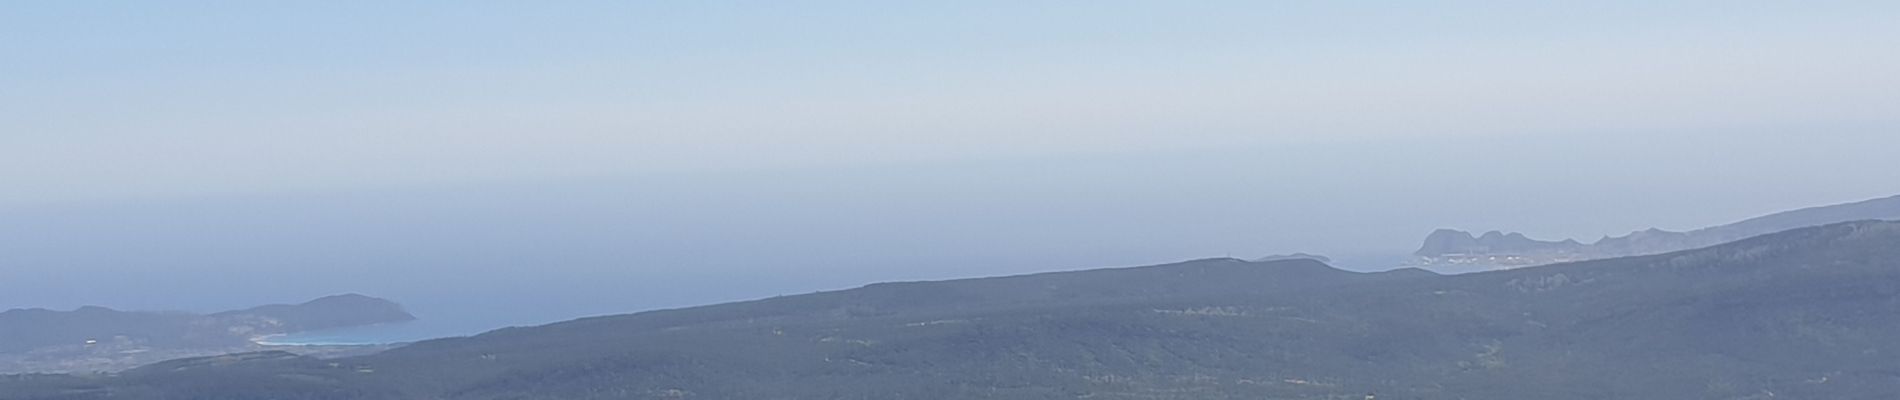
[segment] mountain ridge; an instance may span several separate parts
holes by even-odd
[[[378,354],[325,361],[280,355],[258,355],[258,361],[185,362],[187,370],[139,369],[112,378],[54,377],[0,379],[0,398],[119,399],[217,398],[440,399],[920,398],[1315,399],[1365,396],[1430,399],[1485,398],[1601,399],[1746,398],[1768,392],[1791,398],[1876,399],[1900,389],[1899,354],[1900,300],[1900,222],[1860,221],[1791,230],[1706,248],[1470,274],[1439,275],[1413,269],[1382,273],[1351,273],[1306,260],[1267,263],[1215,258],[1152,266],[943,281],[874,284],[848,290],[586,319],[413,344]]]
[[[1519,233],[1492,230],[1480,235],[1453,229],[1438,229],[1428,235],[1414,255],[1417,259],[1416,266],[1432,267],[1448,272],[1520,267],[1596,259],[1653,254],[1711,246],[1755,236],[1797,228],[1861,220],[1900,220],[1900,195],[1847,203],[1804,208],[1764,215],[1727,224],[1681,232],[1669,231],[1653,228],[1637,231],[1621,236],[1605,236],[1591,243],[1568,239],[1554,241],[1533,239]]]

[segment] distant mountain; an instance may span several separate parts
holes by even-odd
[[[1581,253],[1587,246],[1574,240],[1555,242],[1531,239],[1520,233],[1504,233],[1497,231],[1486,232],[1481,236],[1474,236],[1467,232],[1448,229],[1440,229],[1427,236],[1424,245],[1414,254],[1425,257],[1446,257],[1472,255],[1544,255],[1551,256]]]
[[[252,326],[269,333],[284,333],[330,329],[415,320],[414,316],[405,311],[401,305],[388,300],[355,294],[345,294],[325,297],[295,305],[267,305],[249,309],[212,314],[210,317],[235,325]]]
[[[1639,231],[1620,237],[1605,237],[1588,244],[1569,239],[1558,241],[1535,240],[1518,233],[1487,232],[1479,237],[1459,230],[1441,229],[1429,234],[1423,244],[1414,254],[1418,259],[1417,266],[1444,272],[1460,272],[1529,266],[1597,259],[1662,253],[1716,245],[1755,236],[1797,228],[1860,220],[1900,220],[1900,195],[1852,203],[1795,210],[1687,232],[1675,232],[1653,229]]]
[[[0,312],[0,371],[84,370],[92,365],[108,370],[138,360],[150,361],[145,354],[199,354],[251,349],[255,338],[270,335],[414,320],[400,305],[387,300],[352,294],[327,297],[296,305],[273,305],[206,315],[177,312],[120,311],[101,307],[84,307],[71,311],[57,311],[41,309],[17,309]]]
[[[1900,281],[1900,222],[1854,222],[1793,230],[1696,250],[1462,275],[1439,275],[1415,269],[1370,274],[1345,272],[1308,259],[1267,262],[1215,259],[1156,266],[947,281],[874,284],[857,289],[580,320],[420,343],[369,356],[327,360],[273,353],[177,360],[107,376],[0,376],[0,399],[1135,399],[1735,399],[1886,399],[1900,390]]]

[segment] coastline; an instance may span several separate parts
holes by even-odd
[[[272,338],[283,337],[287,334],[277,333],[278,334],[254,335],[247,340],[254,345],[259,346],[281,346],[284,344],[276,343],[271,341]]]

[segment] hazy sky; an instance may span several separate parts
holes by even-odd
[[[1537,2],[786,2],[232,2],[21,2],[0,7],[0,275],[0,307],[105,304],[123,307],[211,309],[353,291],[453,304],[433,276],[459,273],[456,285],[508,302],[539,296],[560,311],[523,320],[752,297],[884,280],[964,276],[1298,251],[1403,255],[1431,228],[1510,229],[1546,238],[1593,237],[1649,227],[1688,229],[1789,209],[1900,193],[1900,2]],[[625,282],[641,282],[636,298],[602,303],[600,295],[627,292]]]
[[[1889,2],[1584,2],[1568,6],[1514,2],[1017,2],[561,2],[557,4],[441,2],[233,2],[30,2],[6,6],[0,17],[0,207],[61,202],[666,172],[971,160],[1322,142],[1362,147],[1401,137],[1639,135],[1749,128],[1828,135],[1842,126],[1887,128],[1900,116],[1900,4]]]

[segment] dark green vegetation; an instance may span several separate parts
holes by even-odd
[[[851,290],[589,319],[416,344],[371,356],[324,361],[278,353],[174,361],[107,376],[27,376],[0,378],[0,399],[1301,399],[1472,399],[1887,399],[1900,389],[1900,242],[1900,222],[1857,222],[1802,229],[1682,252],[1453,276],[1410,270],[1365,274],[1340,271],[1310,259],[1260,263],[1221,258],[1157,266],[951,281],[877,284]]]
[[[1806,227],[1865,220],[1900,220],[1900,195],[1858,202],[1808,208],[1777,213],[1729,224],[1683,232],[1649,229],[1618,237],[1605,237],[1588,244],[1570,239],[1559,241],[1544,241],[1529,238],[1521,234],[1492,231],[1476,236],[1464,231],[1441,229],[1430,234],[1414,255],[1420,257],[1419,264],[1440,271],[1462,272],[1661,253],[1705,247],[1771,233]]]

